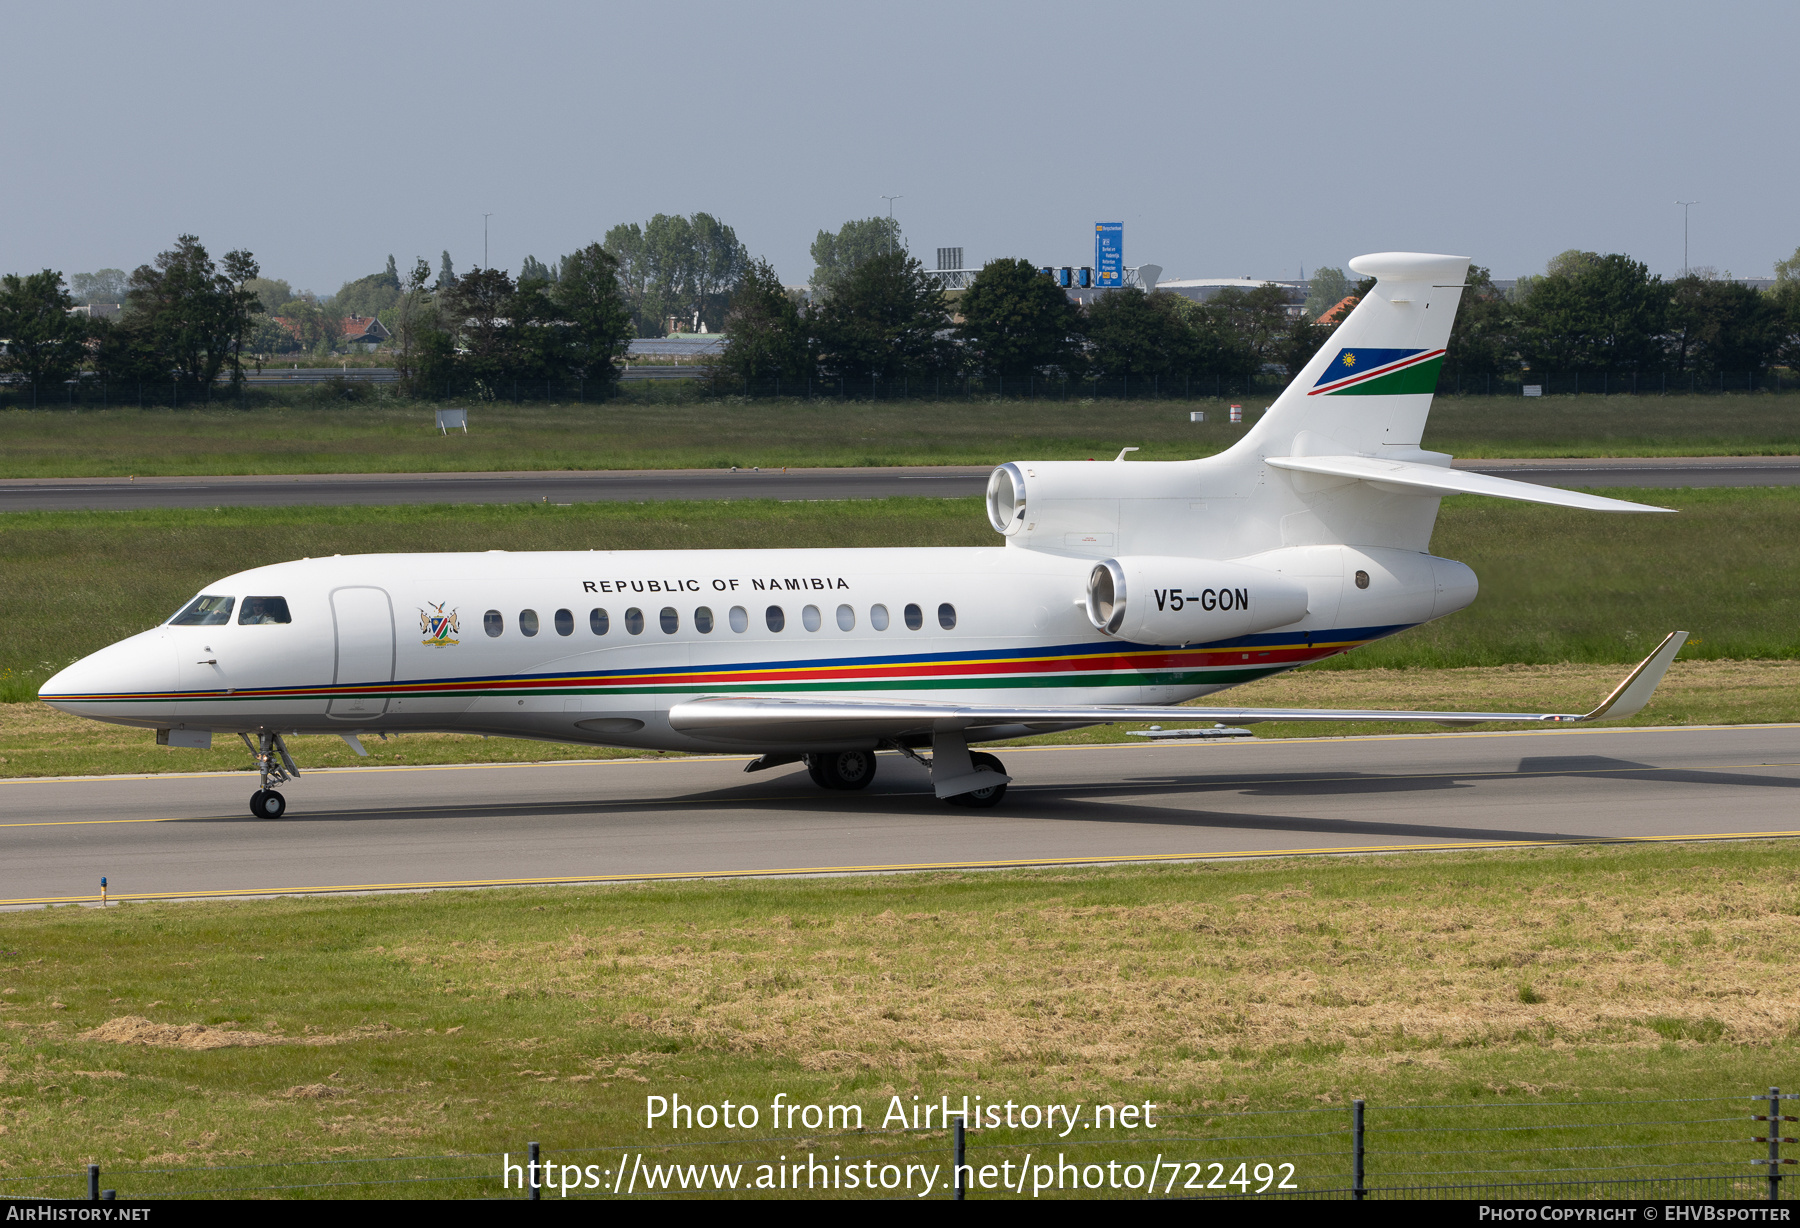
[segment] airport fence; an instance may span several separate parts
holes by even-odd
[[[1511,1093],[1452,1103],[1342,1105],[1273,1110],[1213,1109],[1151,1115],[1155,1129],[1111,1130],[1085,1105],[1042,1121],[1047,1106],[1006,1104],[1007,1125],[962,1129],[959,1097],[923,1129],[814,1130],[806,1133],[739,1131],[732,1137],[655,1138],[620,1146],[546,1147],[524,1140],[516,1151],[191,1165],[115,1165],[78,1172],[0,1176],[0,1199],[407,1198],[721,1197],[1060,1198],[1387,1200],[1399,1199],[1792,1201],[1794,1093],[1767,1093],[1707,1098],[1556,1101]],[[972,1120],[987,1125],[1001,1106],[975,1105]]]
[[[1151,376],[1108,379],[1007,378],[955,372],[882,376],[709,381],[704,366],[633,364],[618,381],[552,380],[447,381],[403,395],[394,370],[385,368],[313,369],[269,372],[235,384],[192,385],[179,382],[107,382],[91,377],[45,384],[0,380],[0,409],[233,408],[409,400],[416,401],[600,404],[627,394],[677,400],[714,398],[828,400],[848,402],[990,400],[1024,401],[1145,400],[1197,401],[1275,397],[1290,380],[1277,371],[1235,381],[1213,376]],[[1555,372],[1491,375],[1446,371],[1440,376],[1437,395],[1464,397],[1709,395],[1800,391],[1796,373],[1776,369],[1752,372],[1618,374]]]

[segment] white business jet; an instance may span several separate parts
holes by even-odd
[[[1686,637],[1674,632],[1601,704],[1588,714],[1258,709],[1172,706],[1332,655],[1464,608],[1478,593],[1471,569],[1426,552],[1441,496],[1466,493],[1609,512],[1666,510],[1450,469],[1450,457],[1419,446],[1469,260],[1461,257],[1390,252],[1350,262],[1378,283],[1256,425],[1226,453],[1186,462],[1012,462],[993,471],[986,506],[1000,543],[984,548],[398,554],[330,557],[253,568],[214,582],[166,623],[80,660],[44,684],[39,697],[67,713],[158,730],[159,743],[207,747],[216,732],[242,736],[262,775],[250,810],[273,820],[287,808],[275,786],[299,775],[285,740],[295,734],[336,734],[360,751],[363,736],[400,731],[446,731],[672,751],[755,751],[750,771],[803,761],[820,787],[849,791],[869,784],[884,747],[925,768],[938,798],[966,806],[996,805],[1010,780],[998,759],[970,744],[1109,722],[1205,722],[1237,727],[1263,721],[1582,722],[1629,716],[1643,706]]]

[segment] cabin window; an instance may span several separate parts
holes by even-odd
[[[841,604],[836,611],[836,620],[840,630],[847,632],[854,629],[856,620],[853,607],[847,604]]]
[[[672,607],[664,607],[660,612],[659,618],[661,630],[666,634],[675,634],[678,630],[680,625],[678,612]]]
[[[625,627],[628,633],[635,636],[641,634],[645,625],[644,615],[641,609],[633,607],[627,610],[624,616]]]
[[[781,632],[785,625],[785,615],[781,607],[772,605],[766,608],[765,618],[768,629],[772,632]]]
[[[886,606],[882,604],[877,604],[870,607],[870,624],[876,631],[885,631],[890,625],[889,613]]]
[[[702,634],[710,634],[714,629],[714,616],[712,610],[707,607],[700,607],[695,610],[694,617],[695,629]]]
[[[485,613],[483,622],[485,633],[490,637],[498,637],[503,634],[504,626],[503,614],[496,610],[490,610]]]
[[[249,596],[244,599],[238,618],[239,625],[291,624],[291,618],[288,605],[285,598],[277,596]]]
[[[554,615],[554,624],[556,632],[561,636],[568,636],[572,634],[574,629],[574,619],[571,611],[567,609],[558,609]]]
[[[810,632],[815,632],[819,630],[822,624],[822,615],[818,607],[814,605],[808,605],[803,608],[802,619],[805,629]]]
[[[938,608],[938,620],[941,628],[945,630],[951,630],[955,628],[957,620],[955,607],[949,603],[942,603]]]
[[[590,629],[595,636],[603,636],[607,634],[610,628],[610,620],[607,610],[600,608],[590,610],[589,619]]]
[[[748,615],[745,607],[737,606],[730,609],[728,614],[729,624],[733,632],[741,634],[747,630],[748,624]]]
[[[229,596],[218,596],[204,595],[197,598],[170,620],[170,625],[191,626],[225,625],[229,622],[235,599]]]
[[[916,604],[908,603],[904,609],[904,619],[907,629],[917,631],[923,627],[923,615],[921,607]]]
[[[524,636],[533,637],[539,632],[539,618],[537,612],[531,609],[525,609],[519,613],[519,629]]]

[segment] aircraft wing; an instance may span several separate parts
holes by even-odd
[[[999,706],[850,699],[843,700],[765,696],[710,696],[678,703],[669,712],[670,725],[680,732],[762,747],[782,743],[819,743],[847,737],[895,738],[1023,724],[1050,727],[1121,722],[1215,722],[1238,726],[1271,721],[1394,721],[1460,725],[1501,721],[1573,724],[1630,717],[1644,707],[1688,636],[1686,631],[1673,632],[1596,707],[1585,714],[1329,709],[1237,708],[1202,706]]]
[[[1473,494],[1604,512],[1669,512],[1674,510],[1435,465],[1359,456],[1266,457],[1269,466],[1290,471],[1360,480],[1385,490],[1436,495]]]

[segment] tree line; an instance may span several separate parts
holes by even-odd
[[[1001,259],[985,264],[966,291],[944,293],[905,248],[891,246],[818,267],[809,297],[786,292],[767,263],[754,261],[734,293],[724,349],[710,371],[718,391],[777,381],[793,384],[815,379],[879,384],[968,373],[997,377],[1002,385],[1088,378],[1240,387],[1268,367],[1297,372],[1331,330],[1293,317],[1288,291],[1272,284],[1249,290],[1229,288],[1205,303],[1168,292],[1109,291],[1083,306],[1025,259]]]
[[[802,300],[783,289],[766,263],[753,263],[734,293],[725,349],[711,371],[717,390],[814,379],[885,382],[967,372],[1019,385],[1031,380],[1134,379],[1240,388],[1261,372],[1297,375],[1373,283],[1352,281],[1340,269],[1319,269],[1302,308],[1284,287],[1228,288],[1203,303],[1166,291],[1116,290],[1079,305],[1027,260],[1005,259],[987,263],[964,293],[939,293],[921,265],[889,236],[871,229],[853,259],[839,259],[840,240],[821,231],[811,295]],[[1484,267],[1472,266],[1448,347],[1444,379],[1548,373],[1583,375],[1761,373],[1778,364],[1800,369],[1800,253],[1776,265],[1777,283],[1767,292],[1701,271],[1667,282],[1627,255],[1570,251],[1504,294]]]
[[[234,250],[216,262],[192,234],[136,270],[77,274],[67,287],[54,271],[0,278],[0,371],[40,384],[66,380],[88,370],[106,382],[173,382],[191,389],[240,378],[279,345],[328,348],[347,313],[379,317],[393,335],[387,346],[411,395],[498,392],[510,381],[615,380],[632,336],[663,336],[670,322],[726,333],[726,345],[706,374],[717,391],[828,379],[856,386],[973,373],[1015,384],[1085,378],[1241,387],[1263,372],[1298,373],[1366,289],[1336,269],[1317,269],[1303,310],[1277,285],[1225,290],[1203,303],[1166,291],[1117,290],[1078,304],[1027,260],[989,262],[966,290],[944,294],[906,247],[892,219],[871,218],[819,233],[812,246],[815,268],[807,290],[785,288],[767,261],[752,260],[729,226],[699,212],[611,228],[604,239],[547,264],[528,255],[518,275],[478,267],[458,277],[446,251],[436,271],[422,258],[403,276],[390,255],[386,270],[346,283],[330,301],[294,293],[286,282],[264,277],[252,253]],[[1627,255],[1567,251],[1504,294],[1481,266],[1472,267],[1447,350],[1445,381],[1485,376],[1759,373],[1777,364],[1800,368],[1800,253],[1777,264],[1774,288],[1764,291],[1700,271],[1667,282]],[[70,314],[77,294],[94,303],[111,294],[124,303],[114,319]]]

